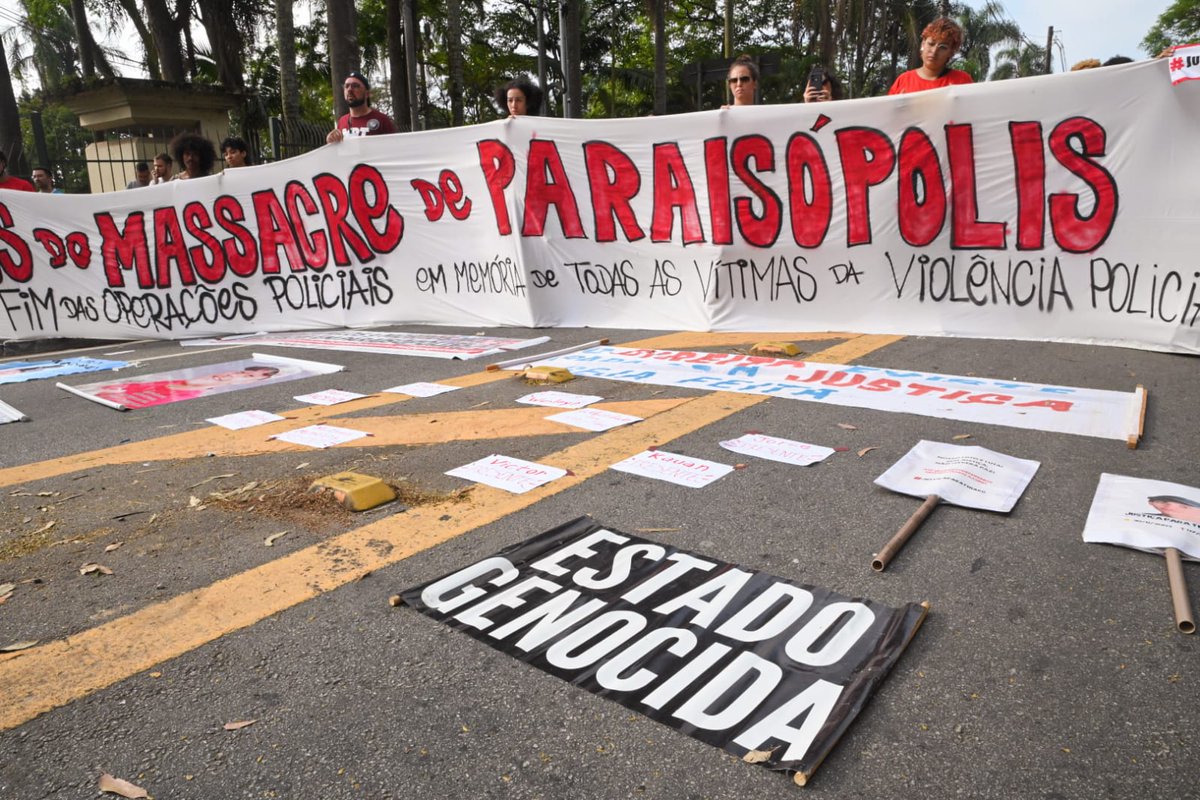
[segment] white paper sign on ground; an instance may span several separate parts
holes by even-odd
[[[1174,547],[1190,560],[1200,560],[1200,488],[1162,481],[1136,478],[1104,473],[1100,478],[1083,533],[1084,542],[1113,544],[1158,553],[1168,547]]]
[[[549,420],[596,432],[603,431],[642,420],[643,418],[631,415],[594,408],[583,408],[553,415],[545,418]]]
[[[541,391],[518,398],[516,402],[525,404],[548,407],[572,409],[579,409],[604,399],[599,396],[585,395],[556,391]]]
[[[576,375],[647,384],[774,396],[822,403],[1123,440],[1139,432],[1143,391],[1125,392],[1039,384],[1022,381],[950,375],[856,365],[843,365],[725,353],[602,346],[538,361],[537,365],[567,368]]]
[[[241,412],[206,419],[206,421],[231,430],[240,430],[282,420],[286,417],[259,410],[250,410]]]
[[[295,396],[294,399],[300,402],[316,405],[330,406],[362,398],[367,395],[340,390],[331,389],[303,395]]]
[[[498,454],[493,454],[477,461],[446,472],[445,474],[470,480],[517,494],[524,493],[567,474],[567,470]]]
[[[691,488],[701,488],[719,479],[733,470],[733,466],[686,456],[659,450],[647,450],[614,464],[610,468],[619,471],[665,481]]]
[[[742,454],[800,466],[806,466],[822,461],[836,451],[831,448],[755,433],[748,433],[733,440],[721,441],[720,445],[725,449]]]
[[[321,449],[366,437],[371,434],[365,432],[328,425],[314,425],[279,434],[269,437],[282,441]]]
[[[976,446],[962,446],[922,440],[897,462],[875,480],[876,484],[903,494],[921,497],[936,494],[945,502],[972,508],[1001,512],[1011,511],[1040,466],[1040,462],[1017,458]]]
[[[385,393],[393,393],[406,394],[413,397],[430,397],[457,390],[461,387],[429,382],[414,382],[381,390]]]

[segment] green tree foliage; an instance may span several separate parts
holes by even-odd
[[[758,88],[763,103],[799,102],[810,66],[820,63],[840,77],[847,98],[884,94],[898,73],[917,64],[920,30],[946,9],[962,24],[966,36],[957,66],[980,78],[1000,79],[1041,73],[1046,53],[1028,42],[997,0],[950,3],[945,0],[749,0],[732,5],[732,51],[756,56],[766,68]],[[95,41],[104,42],[121,19],[136,20],[134,46],[112,56],[123,65],[140,62],[146,75],[222,85],[252,98],[234,117],[235,130],[257,129],[265,138],[267,116],[281,116],[279,54],[272,5],[253,0],[18,0],[22,24],[5,33],[14,78],[52,90],[68,84],[82,72],[72,9],[86,8]],[[660,11],[665,53],[660,54],[659,93],[667,114],[715,108],[727,101],[724,79],[724,0],[582,0],[582,38],[579,56],[583,115],[590,117],[641,117],[655,111],[655,13]],[[538,74],[538,3],[544,3],[547,75],[545,114],[562,115],[564,92],[556,0],[419,0],[416,110],[427,128],[492,121],[505,115],[492,99],[496,88],[515,76]],[[318,0],[305,6],[311,15],[294,28],[301,119],[327,126],[334,103],[329,65],[330,39],[326,4],[349,0]],[[389,64],[387,0],[356,0],[357,66],[375,77],[371,99],[386,112],[395,112],[385,66]],[[1143,45],[1156,50],[1160,42],[1200,39],[1200,0],[1178,0],[1161,17]],[[461,58],[456,57],[453,43],[461,43]]]
[[[1162,13],[1141,44],[1142,50],[1152,56],[1156,56],[1170,45],[1191,43],[1200,41],[1200,0],[1176,0]]]
[[[991,80],[1002,80],[1039,75],[1045,72],[1047,53],[1046,48],[1032,42],[1026,42],[1019,45],[1014,45],[999,51],[997,64],[991,75]]]

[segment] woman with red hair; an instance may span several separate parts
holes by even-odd
[[[951,69],[947,66],[962,45],[963,32],[958,24],[947,18],[939,18],[926,26],[921,35],[920,53],[922,62],[920,67],[905,72],[898,76],[887,94],[892,95],[916,92],[952,85],[967,84],[974,82],[969,74],[960,70]]]

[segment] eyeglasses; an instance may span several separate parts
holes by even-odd
[[[732,86],[738,85],[740,83],[745,83],[750,82],[754,79],[748,75],[743,75],[735,77],[730,77],[727,82]]]

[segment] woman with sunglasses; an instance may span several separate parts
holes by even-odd
[[[759,71],[757,66],[749,55],[744,54],[737,57],[731,64],[728,75],[728,85],[733,98],[732,106],[747,106],[755,104]],[[723,105],[722,108],[729,108],[729,105]]]

